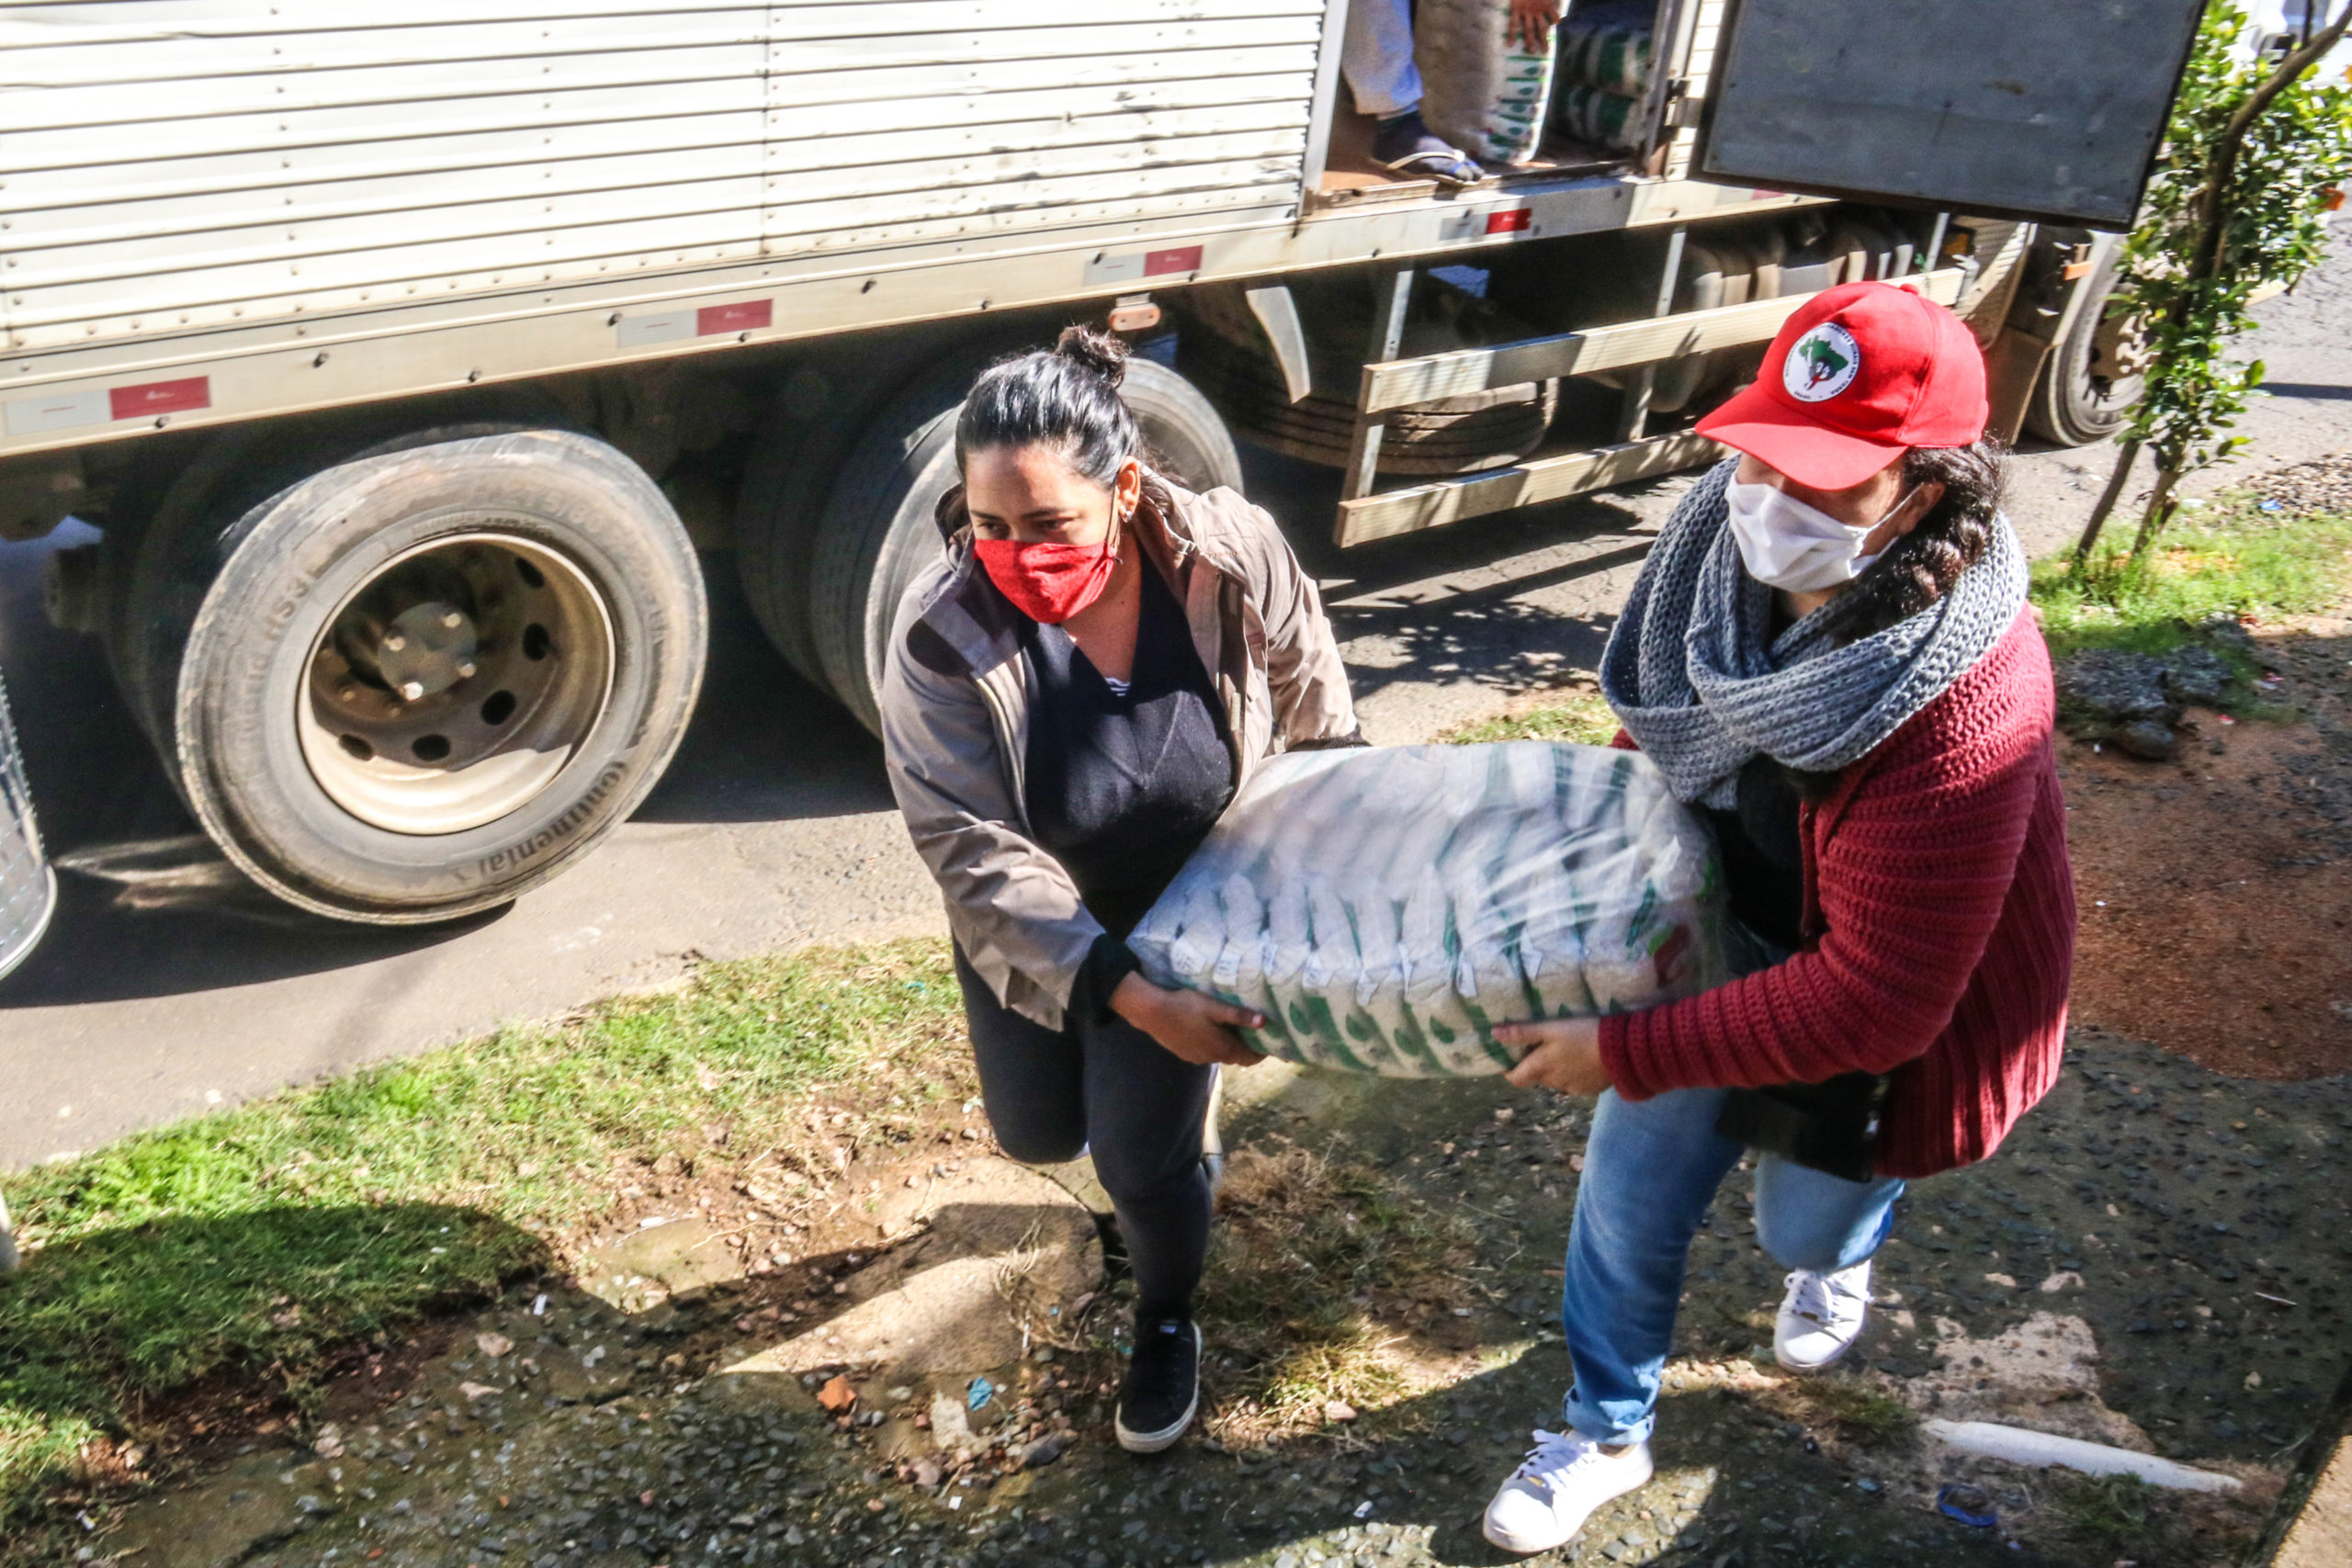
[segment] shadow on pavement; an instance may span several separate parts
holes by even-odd
[[[2340,385],[2265,381],[2260,391],[2271,397],[2309,400],[2352,400],[2352,386]]]
[[[139,907],[147,895],[139,888],[86,875],[60,874],[58,910],[40,946],[0,985],[0,1010],[115,1001],[227,989],[363,964],[436,946],[494,925],[511,910],[511,904],[444,924],[423,927],[370,927],[329,920],[287,906],[254,887],[215,854],[195,875],[200,886],[180,900]]]
[[[880,745],[840,704],[805,681],[768,642],[742,595],[731,550],[704,556],[711,616],[710,659],[705,682],[684,740],[663,778],[631,819],[641,822],[710,823],[783,821],[891,809],[894,804],[883,773]]]

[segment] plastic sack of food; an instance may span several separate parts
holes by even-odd
[[[1244,1035],[1253,1049],[1299,1063],[1401,1077],[1498,1074],[1517,1058],[1493,1038],[1494,1025],[1539,1017],[1593,1015],[1640,1009],[1694,994],[1729,979],[1720,873],[1710,832],[1675,799],[1656,766],[1634,751],[1529,741],[1482,745],[1340,750],[1286,754],[1265,762],[1128,941],[1148,976],[1159,985],[1199,989],[1262,1012],[1266,1026]]]
[[[1647,91],[1652,66],[1655,6],[1652,0],[1575,6],[1558,28],[1559,70],[1563,79],[1614,94],[1637,96]]]
[[[1535,157],[1542,137],[1555,60],[1550,49],[1530,53],[1512,37],[1510,0],[1419,0],[1414,17],[1415,55],[1423,81],[1422,118],[1431,130],[1483,164],[1509,166],[1526,164]]]
[[[1564,136],[1597,146],[1623,151],[1638,151],[1642,104],[1641,98],[1605,91],[1581,83],[1564,83],[1556,97],[1554,111],[1554,120]]]

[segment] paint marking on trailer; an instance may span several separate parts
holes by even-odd
[[[5,425],[8,434],[22,435],[105,422],[109,419],[107,394],[101,389],[89,389],[9,400],[5,406]]]
[[[26,434],[90,424],[147,418],[210,408],[209,378],[201,376],[104,389],[91,389],[9,400],[5,406],[5,428],[9,434]]]
[[[201,376],[112,388],[107,394],[111,420],[121,421],[209,408],[210,404],[209,376]]]
[[[1460,243],[1475,242],[1486,237],[1533,233],[1532,205],[1522,203],[1512,207],[1467,208],[1445,216],[1441,223],[1438,236],[1442,242]]]
[[[616,323],[617,344],[625,348],[694,337],[696,312],[692,308],[622,316]]]
[[[773,298],[696,308],[683,308],[622,316],[616,324],[618,345],[627,348],[661,343],[765,329],[774,323]]]
[[[1118,254],[1098,253],[1089,259],[1083,270],[1083,280],[1088,286],[1199,272],[1204,264],[1204,246],[1193,245]]]

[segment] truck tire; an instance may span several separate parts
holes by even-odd
[[[802,677],[821,689],[826,682],[809,615],[808,589],[824,509],[845,455],[865,428],[877,406],[900,388],[910,368],[901,353],[888,353],[853,377],[835,365],[810,369],[808,385],[789,381],[775,400],[755,434],[737,503],[734,526],[738,577],[752,612],[770,641]]]
[[[806,418],[790,410],[787,397],[779,397],[755,436],[737,504],[734,527],[738,577],[749,606],[769,641],[801,677],[821,686],[823,678],[808,617],[806,585],[825,491],[841,454],[855,434],[852,422],[831,410]]]
[[[814,555],[809,618],[828,685],[867,728],[878,730],[878,691],[887,639],[900,599],[916,576],[943,547],[933,518],[937,501],[956,480],[953,446],[954,422],[978,366],[965,363],[917,385],[882,410],[847,459],[829,502]],[[1240,464],[1231,438],[1210,403],[1182,378],[1153,361],[1129,360],[1123,390],[1158,470],[1189,489],[1242,488]]]
[[[606,443],[574,432],[547,429],[413,437],[338,463],[146,542],[145,598],[165,655],[148,659],[150,696],[170,693],[165,761],[198,821],[233,863],[285,901],[323,916],[381,925],[440,921],[500,905],[556,874],[631,813],[674,754],[703,677],[708,615],[697,561],[678,517],[646,473]]]
[[[2120,245],[2109,248],[2090,275],[2078,285],[2086,293],[2068,330],[2045,360],[2027,408],[2024,424],[2032,434],[2059,446],[2081,446],[2109,437],[2122,428],[2141,394],[2143,379],[2136,366],[2124,361],[2124,343],[2129,324],[2110,318],[2109,296],[2114,288]]]

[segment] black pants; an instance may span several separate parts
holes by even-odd
[[[1188,1314],[1204,1258],[1213,1195],[1201,1162],[1203,1128],[1215,1069],[1184,1062],[1122,1019],[1099,1026],[1070,1021],[1062,1031],[1049,1030],[1001,1005],[958,950],[955,954],[985,1107],[999,1143],[1012,1158],[1027,1164],[1064,1163],[1091,1147],[1096,1176],[1112,1201],[1145,1316]]]

